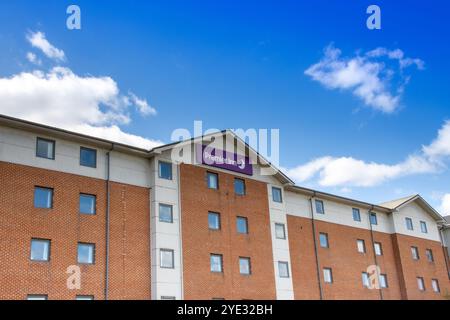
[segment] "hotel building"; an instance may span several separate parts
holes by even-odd
[[[419,195],[377,204],[342,197],[298,186],[288,177],[269,163],[230,131],[146,150],[0,115],[0,299],[265,299],[299,300],[304,299],[444,299],[450,296],[449,264],[450,224]],[[212,151],[205,147],[213,140],[225,146]],[[260,160],[250,165],[249,158]]]

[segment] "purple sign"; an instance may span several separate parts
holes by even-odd
[[[237,154],[214,148],[215,147],[202,145],[196,144],[196,156],[197,162],[203,164],[232,171],[248,175],[253,175],[253,168],[251,163],[249,157],[244,156]]]

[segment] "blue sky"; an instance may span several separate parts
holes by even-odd
[[[50,0],[41,2],[16,0],[0,2],[0,79],[9,79],[21,73],[39,70],[46,72],[58,64],[79,77],[111,77],[122,94],[113,97],[145,102],[147,113],[126,105],[128,120],[119,125],[124,132],[169,143],[172,131],[177,128],[192,129],[194,120],[202,120],[206,128],[280,128],[280,160],[282,167],[293,170],[319,158],[352,159],[389,166],[400,164],[412,155],[424,158],[422,147],[430,145],[438,136],[438,132],[450,118],[450,62],[449,25],[446,21],[450,6],[444,1],[372,1],[354,0],[342,1],[73,1]],[[341,61],[345,62],[378,48],[384,48],[389,51],[400,49],[406,57],[419,59],[425,63],[422,71],[414,65],[402,70],[395,68],[396,61],[383,56],[376,60],[396,72],[393,78],[386,78],[389,93],[396,95],[401,83],[408,80],[393,112],[381,112],[342,86],[331,89],[304,72],[324,59],[324,50],[331,44],[341,51]],[[317,170],[314,176],[298,183],[306,186],[368,201],[378,202],[419,192],[436,207],[440,207],[444,196],[450,193],[450,174],[447,168],[449,153],[439,155],[439,166],[418,173],[406,168],[404,174],[389,174],[378,182],[361,187],[361,181],[323,183],[320,174],[327,176],[326,167]],[[64,51],[65,60],[56,62],[31,45],[26,36],[41,31],[54,47]],[[66,7],[73,3],[79,5],[82,13],[82,29],[71,31],[66,28]],[[380,5],[382,15],[382,30],[366,29],[366,8],[371,4]],[[25,57],[30,51],[41,63],[32,63]],[[149,112],[152,107],[157,113]]]

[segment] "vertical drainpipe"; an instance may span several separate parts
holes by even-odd
[[[378,272],[378,267],[377,256],[375,250],[373,231],[373,229],[371,219],[371,212],[373,212],[374,206],[372,205],[368,212],[368,218],[370,229],[371,241],[373,254],[374,258],[375,266],[377,267],[376,270],[376,274],[379,282],[380,276],[380,275]],[[383,300],[383,296],[382,289],[381,286],[379,290],[380,300]]]
[[[316,194],[315,190],[313,194],[313,195],[310,199],[311,216],[313,237],[314,246],[315,258],[317,275],[317,279],[318,283],[320,300],[323,300],[323,292],[320,273],[320,267],[318,253],[316,236],[316,232],[314,215],[313,198],[315,198]]]
[[[108,300],[109,278],[109,266],[110,234],[110,153],[114,148],[114,144],[111,144],[111,148],[106,154],[106,204],[105,227],[105,279],[104,296],[105,300]]]
[[[179,252],[180,262],[180,290],[181,300],[184,300],[184,293],[183,264],[183,256],[182,235],[182,216],[181,195],[181,185],[180,176],[181,163],[177,163],[177,173],[178,195],[178,212],[179,234],[179,246],[180,254]]]
[[[448,252],[445,247],[444,242],[444,238],[442,232],[444,228],[443,227],[441,228],[438,227],[438,230],[440,238],[441,244],[443,251],[446,268],[448,277],[450,280],[450,275],[449,264],[450,264],[448,260]]]

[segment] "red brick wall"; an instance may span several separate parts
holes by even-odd
[[[189,165],[182,165],[180,172],[182,223],[184,291],[185,299],[209,299],[213,298],[240,299],[276,299],[268,203],[267,184],[247,179],[246,184],[247,195],[238,197],[234,193],[234,178],[232,174],[219,173],[219,190],[208,189],[206,183],[206,169]],[[210,253],[223,254],[224,274],[215,274],[210,272]],[[208,211],[215,211],[221,213],[221,231],[210,231],[208,227]],[[238,260],[240,256],[251,257],[252,276],[240,276]],[[245,235],[238,234],[236,230],[236,216],[244,216],[248,218],[249,234]]]
[[[74,299],[76,295],[94,295],[96,299],[104,299],[106,182],[102,180],[8,163],[0,162],[0,184],[3,188],[0,197],[0,299],[25,299],[28,294],[47,294],[49,299]],[[149,189],[116,183],[111,183],[111,192],[110,299],[134,298],[139,299],[150,299]],[[81,290],[68,290],[66,284],[67,276],[66,271],[68,266],[77,264],[77,242],[96,243],[95,265],[81,265],[82,277]],[[51,257],[49,262],[34,262],[30,260],[30,244],[31,238],[51,239]],[[38,209],[33,207],[34,186],[50,187],[54,189],[53,209]],[[95,194],[97,198],[97,215],[79,215],[79,193]]]
[[[370,232],[371,231],[315,220],[317,242],[321,279],[324,299],[380,299],[379,290],[373,290],[363,287],[361,274],[366,271],[367,267],[375,264]],[[319,299],[319,289],[318,285],[311,219],[288,215],[288,227],[294,291],[295,299]],[[389,288],[383,290],[383,299],[400,299],[400,292],[392,242],[388,234],[374,232],[374,241],[382,243],[383,255],[376,258],[382,274],[387,274]],[[332,284],[323,283],[322,267],[332,268],[333,280]],[[321,232],[328,234],[329,248],[321,248],[319,242],[319,236]],[[366,254],[358,253],[356,243],[358,239],[365,240]]]

